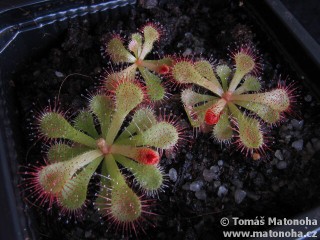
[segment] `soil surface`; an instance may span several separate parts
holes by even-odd
[[[306,80],[303,75],[291,68],[289,64],[275,48],[271,38],[262,31],[243,4],[236,1],[211,1],[193,1],[142,0],[138,6],[129,8],[123,12],[116,10],[115,14],[106,17],[96,24],[87,19],[70,20],[68,30],[62,34],[58,43],[33,61],[26,64],[24,69],[16,74],[14,81],[20,112],[21,126],[25,139],[25,154],[28,162],[35,162],[42,159],[41,152],[46,151],[31,133],[30,124],[34,121],[35,111],[43,109],[50,99],[52,105],[57,95],[63,110],[68,110],[71,116],[86,107],[86,96],[100,85],[99,77],[105,69],[111,69],[108,60],[100,55],[100,48],[112,32],[120,32],[124,36],[134,32],[149,19],[161,23],[166,30],[163,38],[156,47],[157,55],[180,53],[183,57],[192,54],[196,58],[200,56],[222,62],[233,64],[228,55],[229,50],[242,43],[254,44],[262,55],[263,67],[261,71],[261,80],[264,88],[269,89],[276,86],[280,76],[288,82],[295,81],[297,100],[293,109],[293,114],[267,132],[270,150],[259,160],[255,161],[238,153],[234,144],[227,146],[215,142],[209,133],[195,133],[190,126],[178,97],[162,104],[161,108],[180,117],[182,124],[189,126],[184,135],[191,141],[185,141],[176,152],[163,154],[161,164],[168,175],[168,187],[160,194],[153,211],[159,215],[155,217],[146,217],[152,223],[143,223],[145,233],[140,233],[138,239],[222,239],[222,230],[241,229],[241,226],[221,227],[220,222],[221,217],[254,219],[261,216],[267,217],[290,218],[319,204],[320,196],[320,107],[316,99],[304,85]],[[81,222],[60,215],[55,209],[49,212],[45,209],[28,205],[25,210],[33,219],[32,227],[38,232],[38,239],[120,239],[123,233],[108,228],[108,224],[102,219],[89,201],[88,207]],[[267,229],[273,226],[246,226],[247,230]],[[178,94],[180,89],[169,89],[174,95]],[[24,159],[21,164],[27,164]]]

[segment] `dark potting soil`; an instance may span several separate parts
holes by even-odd
[[[168,175],[168,187],[160,194],[153,211],[159,215],[151,218],[152,223],[143,223],[146,234],[139,235],[139,239],[222,239],[222,230],[240,229],[236,226],[222,227],[219,220],[223,217],[236,217],[250,219],[262,216],[267,217],[289,218],[309,209],[319,203],[320,194],[320,161],[320,107],[316,99],[306,87],[304,76],[290,67],[291,65],[275,48],[271,39],[238,1],[214,1],[210,4],[199,1],[161,1],[144,1],[141,5],[129,8],[128,13],[108,16],[98,24],[91,24],[90,20],[71,20],[67,32],[63,34],[55,46],[25,65],[24,69],[16,74],[14,81],[21,118],[21,126],[25,139],[25,157],[20,164],[34,163],[42,160],[41,151],[45,151],[41,144],[33,139],[30,123],[34,121],[35,109],[40,110],[48,105],[49,98],[52,105],[57,96],[63,110],[68,110],[71,116],[87,106],[86,96],[95,91],[100,84],[99,77],[104,68],[111,69],[107,59],[101,57],[100,48],[114,30],[128,36],[150,19],[160,22],[166,29],[165,38],[156,46],[159,55],[179,53],[185,56],[192,54],[196,58],[200,56],[232,64],[228,56],[229,48],[244,43],[250,43],[256,46],[262,55],[263,65],[261,80],[265,89],[275,87],[281,74],[282,80],[289,76],[288,82],[294,80],[297,88],[297,102],[293,108],[293,114],[277,126],[267,132],[270,150],[257,162],[238,153],[233,144],[226,146],[215,142],[209,133],[201,133],[195,134],[188,123],[178,96],[179,89],[170,89],[175,96],[175,100],[162,103],[162,111],[180,116],[181,122],[189,127],[185,133],[187,140],[175,153],[165,153],[161,160],[161,164]],[[64,216],[60,216],[57,210],[48,210],[30,205],[26,205],[26,212],[33,217],[32,227],[39,233],[38,239],[119,239],[122,235],[121,231],[117,234],[113,228],[107,231],[108,225],[94,209],[90,200],[82,220],[70,219]],[[246,230],[266,229],[273,226],[246,226]],[[94,199],[92,192],[88,198]]]

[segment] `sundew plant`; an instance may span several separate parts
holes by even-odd
[[[151,101],[157,101],[162,100],[166,97],[166,92],[161,79],[158,75],[163,75],[168,74],[172,63],[171,59],[167,57],[157,60],[151,60],[145,59],[152,50],[155,42],[159,40],[163,32],[159,24],[148,23],[141,28],[141,33],[136,33],[132,34],[127,47],[124,44],[124,40],[118,35],[114,35],[107,43],[105,49],[106,54],[110,56],[112,62],[116,64],[123,63],[128,64],[128,67],[120,71],[109,74],[105,77],[105,84],[108,89],[112,88],[112,81],[125,77],[134,81],[137,70],[141,75],[145,84],[148,96]]]
[[[190,121],[193,127],[200,127],[203,123],[212,126],[212,133],[215,139],[220,142],[230,142],[234,136],[238,139],[235,142],[240,150],[246,154],[258,154],[265,151],[266,141],[262,127],[262,123],[273,125],[281,120],[284,112],[288,112],[290,108],[292,100],[292,89],[281,85],[270,91],[263,92],[259,81],[255,74],[259,65],[254,54],[252,48],[245,46],[233,54],[233,58],[235,62],[235,68],[234,70],[227,65],[218,65],[214,67],[207,60],[202,60],[194,62],[189,60],[183,59],[177,60],[174,64],[172,71],[172,76],[174,80],[181,84],[193,84],[201,87],[207,90],[210,94],[197,93],[190,87],[182,91],[181,98]]]
[[[174,122],[169,122],[162,119],[158,120],[153,111],[147,107],[141,107],[136,110],[131,121],[126,128],[122,129],[123,124],[128,115],[144,101],[144,89],[135,81],[125,79],[114,85],[114,92],[110,95],[98,94],[91,97],[88,109],[79,113],[71,124],[64,116],[62,112],[56,111],[44,111],[38,118],[38,127],[43,139],[59,141],[51,145],[47,155],[45,166],[35,166],[25,173],[26,188],[34,202],[42,206],[48,205],[50,209],[53,205],[58,205],[62,212],[75,213],[82,211],[87,202],[88,187],[91,177],[101,165],[100,189],[95,200],[97,209],[113,223],[126,229],[136,229],[135,223],[140,219],[146,205],[141,197],[129,186],[125,176],[120,170],[120,166],[131,172],[144,195],[153,195],[162,188],[164,176],[159,166],[160,156],[158,150],[174,148],[179,139],[179,131]],[[99,122],[98,127],[93,123]]]

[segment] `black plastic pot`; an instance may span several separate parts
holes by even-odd
[[[288,60],[298,72],[305,75],[309,79],[314,79],[319,74],[320,66],[320,47],[319,42],[320,35],[315,28],[315,31],[310,29],[315,26],[307,19],[313,19],[313,21],[319,21],[319,14],[313,10],[316,6],[320,10],[320,5],[319,1],[313,0],[309,0],[304,3],[303,4],[305,9],[300,13],[296,6],[302,5],[302,1],[273,0],[255,1],[249,0],[248,5],[249,11],[255,14],[260,24],[273,40],[274,45]],[[315,96],[320,96],[320,81],[311,81],[307,83],[311,86],[310,89],[315,92]],[[290,8],[295,9],[295,13],[290,11]],[[303,21],[306,27],[302,25],[301,21]],[[309,31],[313,34],[312,36]]]
[[[12,74],[18,70],[21,64],[29,60],[54,43],[55,38],[47,36],[57,36],[68,27],[66,19],[75,18],[81,18],[90,16],[90,21],[97,21],[105,14],[113,14],[109,9],[125,10],[124,6],[135,3],[135,0],[97,1],[34,1],[21,1],[0,2],[0,128],[0,204],[1,208],[0,227],[0,239],[36,239],[37,233],[33,233],[32,215],[26,213],[23,197],[18,188],[18,162],[22,163],[26,153],[21,145],[20,134],[14,89],[11,80]],[[285,6],[278,0],[265,0],[261,1],[249,0],[245,2],[245,6],[249,12],[255,14],[264,30],[274,41],[274,45],[302,75],[306,75],[307,79],[312,79],[320,73],[320,49],[319,45]],[[320,97],[320,81],[308,82],[316,96]],[[317,213],[320,209],[316,209],[311,215]]]

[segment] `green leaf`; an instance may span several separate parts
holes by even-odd
[[[60,194],[63,189],[68,181],[72,179],[76,172],[91,162],[98,157],[102,156],[102,153],[98,150],[93,150],[84,153],[73,158],[67,161],[59,162],[48,165],[46,167],[42,168],[38,175],[38,180],[40,185],[46,193],[50,193],[54,195]]]
[[[132,136],[142,132],[146,130],[157,123],[157,120],[153,110],[151,108],[145,107],[137,110],[136,111],[133,116],[131,121],[127,128],[123,131],[119,137],[117,138],[116,143],[121,140],[126,139],[127,139]]]
[[[145,81],[147,92],[147,93],[149,96],[151,101],[156,101],[163,100],[165,96],[165,90],[161,83],[161,79],[157,76],[152,73],[147,69],[143,67],[139,67],[139,70],[142,76]]]
[[[117,87],[115,91],[115,99],[116,111],[119,112],[127,114],[141,103],[144,99],[144,95],[143,91],[140,86],[136,83],[129,81],[122,81]]]
[[[160,34],[156,28],[151,25],[146,25],[143,29],[144,39],[143,48],[142,46],[142,51],[139,57],[142,61],[146,56],[152,50],[154,42],[158,40],[160,36]]]
[[[232,96],[232,100],[238,101],[242,101],[253,102],[263,104],[277,111],[281,112],[285,111],[289,108],[290,104],[290,98],[287,91],[285,89],[279,88],[268,92],[252,94],[248,94],[234,95]]]
[[[258,150],[263,147],[264,142],[263,133],[262,133],[260,124],[258,120],[248,117],[242,113],[240,111],[233,103],[228,103],[229,108],[234,118],[236,119],[238,127],[238,131],[241,144],[244,149],[247,149],[247,151]]]
[[[263,135],[262,133],[260,124],[258,120],[247,117],[243,115],[243,117],[236,120],[238,121],[239,135],[240,139],[244,147],[250,150],[262,148],[264,142]]]
[[[226,109],[221,115],[219,120],[217,124],[214,126],[213,131],[213,137],[219,141],[225,142],[223,141],[228,141],[232,138],[233,134],[233,132],[229,118],[228,110]]]
[[[223,88],[224,91],[226,91],[228,87],[228,83],[230,75],[232,71],[227,65],[218,65],[216,68],[217,75],[218,75],[221,81]]]
[[[134,64],[119,72],[112,73],[107,75],[104,79],[105,82],[105,86],[107,90],[114,91],[119,82],[123,80],[127,80],[134,81],[137,68],[138,67]]]
[[[168,149],[174,146],[175,146],[179,139],[179,134],[176,128],[171,124],[163,121],[156,124],[150,127],[150,128],[143,132],[131,138],[131,144],[129,145],[144,146],[144,145],[164,149]]]
[[[105,196],[110,198],[109,202],[111,207],[106,211],[107,214],[111,214],[112,218],[113,218],[118,222],[122,223],[126,223],[133,222],[141,216],[142,209],[141,202],[138,196],[129,188],[115,161],[113,156],[110,154],[105,157],[104,163],[109,174],[112,181],[110,181],[112,190],[111,192],[111,196]]]
[[[85,203],[87,195],[88,185],[91,178],[93,174],[96,170],[104,156],[100,156],[83,168],[64,185],[63,189],[58,198],[60,205],[64,208],[70,210],[68,211],[73,211],[81,208]]]
[[[88,148],[83,146],[72,146],[72,147],[66,144],[60,143],[56,143],[50,147],[47,154],[47,158],[49,162],[53,163],[57,162],[61,162],[69,160],[74,157],[79,155],[91,149]]]
[[[113,185],[113,188],[111,194],[110,209],[110,213],[113,219],[114,218],[117,222],[124,223],[128,223],[132,222],[136,220],[141,216],[142,210],[141,200],[139,198],[126,184],[122,185]]]
[[[114,140],[118,133],[126,116],[127,116],[129,112],[139,105],[144,99],[144,94],[141,88],[137,83],[130,81],[125,81],[120,83],[115,91],[115,102],[116,108],[114,113],[112,117],[111,124],[108,131],[106,138],[107,144],[111,145],[114,141]]]
[[[236,89],[239,84],[241,80],[245,75],[249,73],[253,70],[255,66],[255,62],[253,58],[250,55],[243,51],[239,51],[235,56],[236,67],[236,71],[234,74],[233,79],[232,79],[229,87],[229,91],[232,92]]]
[[[198,82],[201,82],[203,77],[201,75],[195,68],[193,64],[187,61],[179,61],[181,62],[177,62],[173,67],[172,74],[175,80],[176,80],[180,83],[184,84],[188,84],[193,83],[198,84]]]
[[[97,139],[99,136],[94,124],[94,120],[92,114],[89,112],[85,111],[81,111],[75,119],[74,122],[74,127],[79,130],[83,131],[95,139]]]
[[[127,50],[126,49],[123,44],[119,37],[114,37],[108,42],[106,50],[109,55],[114,63],[127,62],[132,63],[136,61],[136,58]]]
[[[89,107],[92,112],[96,115],[99,121],[101,128],[103,138],[104,137],[106,137],[108,129],[109,129],[111,119],[111,115],[114,108],[114,105],[112,101],[108,96],[102,95],[95,95],[97,96],[93,96],[90,102]]]
[[[244,51],[240,51],[234,56],[236,64],[236,71],[237,71],[243,75],[244,75],[250,72],[254,69],[255,65],[255,61],[252,56],[251,56],[245,52]]]
[[[223,90],[221,86],[213,82],[208,80],[201,75],[195,68],[193,64],[187,61],[181,61],[176,63],[173,67],[172,71],[172,75],[176,81],[177,81],[182,84],[185,84],[194,83],[207,89],[220,96],[223,94]]]
[[[62,190],[67,181],[71,178],[70,174],[68,170],[65,166],[64,162],[58,162],[46,166],[42,169],[40,171],[38,174],[38,178],[39,184],[45,193],[49,193],[53,195],[53,196],[57,196]]]
[[[157,165],[148,165],[140,164],[125,157],[121,155],[117,155],[115,158],[119,163],[125,167],[134,174],[135,180],[137,181],[141,188],[145,190],[147,194],[153,195],[156,191],[160,189],[163,183],[163,173],[162,173]]]
[[[244,79],[245,79],[244,83],[238,88],[236,89],[234,93],[237,94],[241,94],[246,92],[255,91],[259,91],[261,89],[261,85],[259,81],[255,76],[251,75],[247,75]]]
[[[278,111],[274,110],[268,106],[261,104],[252,102],[240,101],[234,101],[234,103],[247,109],[255,113],[262,119],[266,122],[271,124],[275,123],[280,120],[280,114]]]
[[[85,134],[80,131],[77,130],[69,124],[69,123],[61,114],[53,112],[48,112],[44,114],[43,114],[40,120],[40,129],[44,136],[55,139],[58,138],[68,139],[81,144],[94,148],[96,147],[96,143],[94,139]]]
[[[131,35],[131,41],[129,42],[128,49],[133,52],[136,58],[138,59],[139,56],[141,52],[143,38],[142,37],[139,33],[135,33]]]
[[[158,40],[159,40],[160,34],[159,32],[154,26],[150,25],[146,25],[143,29],[144,38],[145,42],[153,43],[154,42]]]
[[[202,94],[195,92],[190,88],[183,90],[181,94],[181,99],[184,105],[189,107],[190,106],[192,107],[197,104],[207,102],[212,100],[216,100],[219,98],[210,95]]]
[[[211,81],[214,82],[215,85],[221,87],[220,83],[215,75],[215,74],[210,63],[210,62],[203,60],[199,61],[198,61],[194,63],[195,68],[202,76]]]
[[[107,215],[108,213],[106,206],[109,206],[110,204],[111,188],[111,181],[109,177],[106,176],[108,176],[108,172],[106,164],[104,159],[101,167],[100,184],[100,188],[98,196],[95,202],[95,206],[99,212],[101,212],[102,215]]]

